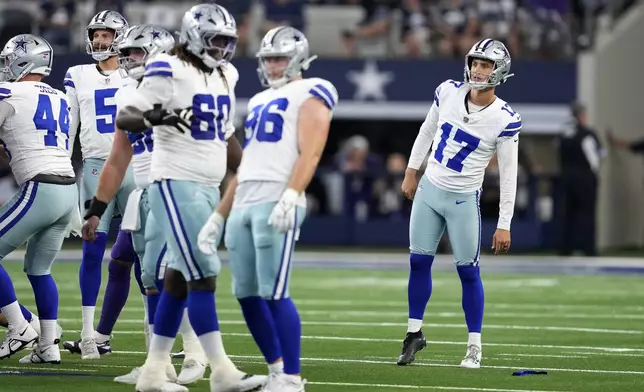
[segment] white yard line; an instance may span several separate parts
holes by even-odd
[[[644,331],[635,330],[604,329],[569,327],[547,326],[498,325],[492,324],[485,324],[485,329],[514,330],[546,331],[567,332],[582,332],[587,333],[610,334],[643,335]],[[362,327],[375,328],[373,327],[400,328],[407,327],[407,323],[368,322],[322,321],[301,321],[302,325],[319,326],[352,327]],[[466,328],[464,323],[453,324],[443,323],[424,323],[423,328],[444,328],[449,329]],[[245,325],[245,321],[241,320],[219,320],[219,324],[226,325]],[[140,319],[119,319],[118,322],[122,324],[142,324],[142,318]],[[69,323],[80,324],[80,320],[71,318],[62,318],[58,320],[62,323]]]

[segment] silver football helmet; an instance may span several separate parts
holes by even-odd
[[[123,77],[131,77],[137,80],[141,79],[145,72],[145,62],[149,59],[160,53],[166,53],[170,51],[175,43],[174,37],[166,30],[160,27],[150,24],[134,25],[127,29],[125,33],[120,37],[117,44],[119,65],[119,71]]]
[[[294,28],[286,26],[283,26],[274,28],[267,33],[262,40],[256,56],[259,62],[258,75],[263,86],[277,88],[291,81],[309,68],[311,62],[315,60],[318,56],[310,56],[308,40],[303,33]],[[266,62],[278,58],[284,58],[288,59],[287,65],[281,70],[269,69]],[[275,77],[275,73],[282,75]]]
[[[236,23],[233,17],[224,7],[214,4],[201,4],[192,7],[183,17],[179,37],[179,42],[186,45],[187,50],[203,61],[206,66],[213,69],[226,63],[233,57],[238,39]]]
[[[94,16],[86,28],[86,37],[85,37],[87,53],[91,55],[96,61],[102,61],[117,55],[117,42],[124,33],[128,27],[128,23],[124,17],[116,11],[104,10]],[[111,43],[95,50],[93,39],[94,40],[94,30],[112,30],[114,33],[114,37]]]
[[[503,43],[497,40],[489,39],[483,39],[473,46],[465,57],[465,65],[464,74],[465,82],[469,84],[474,90],[481,90],[498,86],[514,75],[509,73],[511,66],[511,58],[509,52]],[[494,63],[493,70],[486,81],[472,81],[471,69],[472,63],[475,58],[490,61]]]
[[[21,34],[10,39],[6,44],[0,54],[0,66],[2,66],[2,72],[0,75],[0,81],[5,82],[16,82],[23,78],[26,74],[38,74],[46,76],[50,74],[53,62],[53,50],[50,44],[46,40],[41,37],[29,34]]]

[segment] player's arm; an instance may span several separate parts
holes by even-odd
[[[80,109],[75,84],[72,75],[72,71],[70,68],[66,74],[64,79],[64,83],[69,109],[69,115],[70,119],[69,128],[68,141],[70,157],[72,156],[76,137],[80,126]]]
[[[327,141],[330,127],[331,117],[331,109],[321,100],[313,98],[305,101],[300,108],[297,127],[298,131],[298,146],[300,155],[296,161],[288,184],[287,191],[295,192],[298,196],[306,190],[317,168]]]
[[[510,231],[511,221],[513,216],[516,196],[518,169],[518,133],[510,138],[500,138],[497,142],[496,146],[500,180],[500,192],[499,217],[497,225],[497,229]]]
[[[159,125],[164,124],[163,120],[173,113],[168,113],[163,109],[170,101],[173,95],[172,70],[170,64],[164,61],[156,61],[152,60],[146,66],[146,71],[143,79],[141,83],[134,94],[138,95],[134,100],[135,104],[127,106],[120,110],[116,119],[116,126],[120,129],[130,132],[139,133],[151,128],[155,125]]]
[[[222,222],[227,218],[231,211],[237,184],[237,176],[235,174],[229,182],[224,193],[224,195],[217,207],[213,215],[219,214]],[[242,148],[238,140],[234,137],[228,138],[227,155],[228,169],[234,173],[236,173],[237,169],[241,161],[242,153]]]

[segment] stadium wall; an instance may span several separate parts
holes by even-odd
[[[643,139],[642,118],[643,100],[641,96],[644,87],[641,76],[644,65],[644,58],[641,51],[641,41],[644,36],[644,3],[639,3],[630,12],[621,17],[612,29],[599,35],[595,51],[581,56],[578,62],[578,81],[577,86],[579,98],[588,105],[590,122],[598,131],[605,141],[606,128],[610,126],[618,137],[629,140]],[[628,152],[607,148],[607,155],[602,166],[598,208],[598,244],[600,248],[631,246],[644,246],[644,209],[641,204],[644,199],[644,162],[641,157]]]

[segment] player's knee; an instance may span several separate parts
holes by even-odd
[[[432,249],[414,244],[412,240],[412,243],[409,248],[411,254],[413,254],[425,256],[435,256],[436,250],[437,249]]]
[[[238,277],[235,277],[233,283],[233,294],[237,299],[241,299],[249,297],[256,297],[261,296],[258,286],[253,279],[238,279]]]
[[[125,275],[130,276],[131,269],[133,264],[126,261],[115,259],[111,259],[108,266],[108,272],[112,275]]]
[[[213,277],[208,277],[191,281],[187,283],[187,286],[190,291],[195,291],[216,292],[216,276],[211,276]]]
[[[480,271],[479,266],[471,264],[457,265],[457,271],[459,275],[460,279],[463,283],[476,281],[480,280]]]
[[[114,245],[111,250],[111,258],[115,260],[119,260],[123,262],[126,262],[131,264],[135,262],[136,257],[131,241],[129,243],[125,240],[120,238],[122,234],[119,234],[119,237]]]
[[[183,274],[179,271],[171,268],[167,268],[166,270],[163,290],[166,291],[176,297],[182,299],[187,299],[187,284]]]
[[[141,278],[142,284],[146,291],[154,290],[157,291],[156,280],[154,276],[143,271],[141,275]]]
[[[26,265],[24,266],[23,270],[27,275],[34,276],[39,276],[50,275],[51,273],[51,267],[53,263],[53,262],[48,265],[44,265],[37,263]]]

